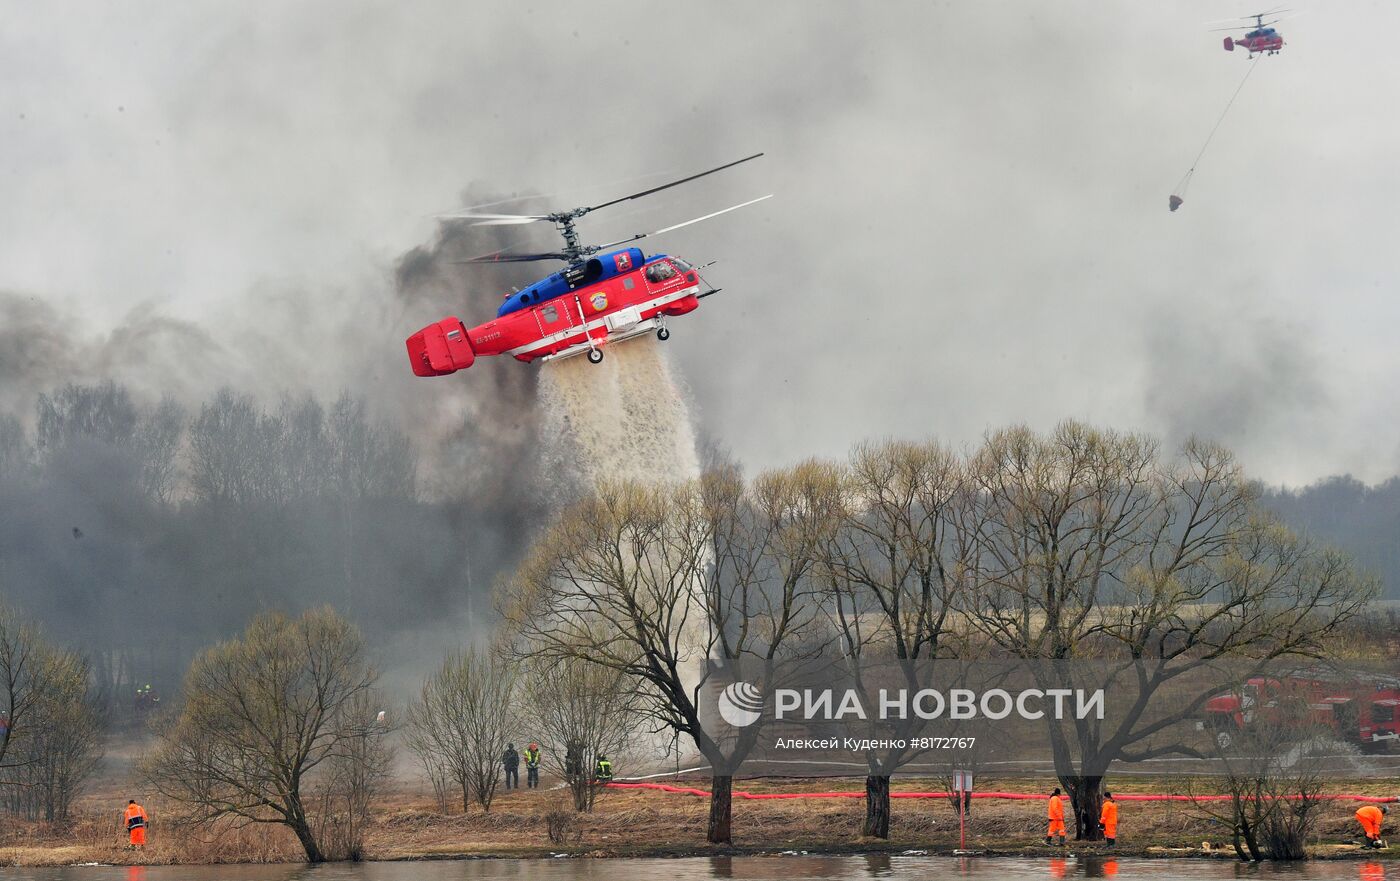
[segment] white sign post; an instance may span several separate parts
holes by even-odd
[[[957,800],[960,823],[960,851],[966,851],[965,828],[965,806],[973,790],[973,777],[972,772],[954,771],[954,792]]]

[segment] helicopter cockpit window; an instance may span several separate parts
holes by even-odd
[[[695,267],[687,261],[678,257],[671,257],[670,260],[680,271],[685,272],[692,271]]]
[[[658,283],[673,277],[677,274],[675,268],[665,261],[661,261],[648,266],[645,273],[648,281],[654,283]]]

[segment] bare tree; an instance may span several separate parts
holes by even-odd
[[[0,481],[17,478],[25,473],[33,463],[33,449],[23,425],[18,418],[10,414],[0,414]]]
[[[341,498],[411,497],[415,491],[416,460],[407,437],[385,425],[372,422],[368,416],[363,399],[344,393],[333,404],[327,417],[330,446],[328,469],[332,491]]]
[[[419,697],[408,709],[409,744],[431,776],[440,774],[453,782],[460,792],[462,808],[465,813],[474,799],[485,811],[489,811],[501,773],[501,756],[516,724],[514,670],[486,650],[468,649],[447,655],[439,669],[426,679]]]
[[[281,422],[263,411],[250,395],[240,395],[224,387],[202,406],[199,414],[190,425],[189,434],[191,491],[197,501],[219,505],[251,503],[270,500],[280,496],[276,443],[282,432]]]
[[[73,798],[99,758],[97,715],[88,700],[88,667],[78,656],[49,647],[36,629],[7,607],[0,606],[0,782],[6,785],[9,810],[34,818],[65,819]]]
[[[534,659],[526,667],[525,693],[528,703],[530,724],[538,731],[546,762],[569,786],[576,811],[591,811],[597,790],[588,773],[600,755],[608,756],[616,768],[621,765],[623,756],[637,738],[636,719],[643,707],[635,684],[616,669],[598,666],[576,658],[563,658],[558,660]]]
[[[135,439],[141,464],[141,484],[148,497],[163,505],[171,503],[174,499],[178,481],[178,455],[185,426],[186,412],[179,403],[168,397],[163,399],[152,409],[141,413],[135,434]]]
[[[12,744],[28,727],[31,717],[37,713],[51,684],[50,677],[55,672],[51,651],[43,642],[36,628],[6,606],[0,605],[0,703],[0,752],[0,769],[9,764],[7,756]]]
[[[924,662],[948,656],[952,634],[947,624],[954,594],[973,554],[965,532],[958,530],[956,512],[965,495],[962,466],[954,453],[935,443],[889,442],[857,446],[845,471],[844,499],[839,525],[822,551],[823,570],[829,585],[829,613],[857,690],[866,693],[861,663],[871,656],[894,660],[910,693],[929,685],[917,677],[933,668]],[[890,773],[911,757],[909,748],[867,751],[865,835],[886,838],[890,832]],[[890,740],[907,741],[911,731],[884,731]],[[908,727],[920,726],[920,720],[910,719]]]
[[[968,618],[995,647],[1016,657],[1057,662],[1097,658],[1102,675],[1093,688],[1116,684],[1131,691],[1131,699],[1115,719],[1047,720],[1057,772],[1074,805],[1079,838],[1097,838],[1103,776],[1111,762],[1194,752],[1170,735],[1181,720],[1192,718],[1220,682],[1205,676],[1194,686],[1192,676],[1227,661],[1238,670],[1252,670],[1280,657],[1312,655],[1376,593],[1374,581],[1358,576],[1340,554],[1311,546],[1260,511],[1236,461],[1225,449],[1201,442],[1188,443],[1179,462],[1162,461],[1155,441],[1067,422],[1045,437],[1021,427],[992,434],[969,463],[974,504],[963,527],[976,536],[977,552],[972,589],[962,593]],[[1167,713],[1156,700],[1168,686],[1191,691]],[[1046,669],[1064,672],[1069,667],[1053,664]]]
[[[708,841],[730,841],[733,769],[753,747],[761,725],[730,731],[707,731],[699,698],[711,676],[711,663],[750,661],[765,690],[773,662],[782,648],[800,644],[818,612],[810,577],[839,501],[839,477],[832,467],[812,461],[788,470],[764,473],[747,486],[732,468],[708,473],[699,481],[676,486],[604,485],[592,497],[571,508],[536,546],[502,600],[503,613],[530,653],[548,660],[575,658],[622,673],[638,683],[646,711],[637,718],[689,737],[713,769]]]
[[[341,708],[348,729],[360,728],[359,736],[346,737],[326,761],[315,787],[318,804],[314,825],[317,840],[328,858],[358,861],[363,857],[364,833],[369,824],[371,802],[381,790],[390,773],[394,752],[386,739],[392,727],[377,693],[365,690]]]
[[[281,824],[294,831],[310,862],[321,862],[326,854],[314,833],[308,797],[316,772],[326,773],[367,737],[376,736],[374,718],[362,716],[378,676],[364,658],[363,642],[358,630],[329,609],[318,609],[293,619],[278,613],[265,613],[254,620],[240,638],[219,644],[197,656],[186,678],[181,712],[157,728],[157,746],[141,763],[145,775],[159,793],[193,810],[196,822],[209,823],[227,816],[248,824]]]
[[[1209,780],[1213,791],[1223,784],[1229,801],[1195,800],[1195,808],[1207,817],[1231,829],[1233,849],[1242,861],[1306,859],[1305,844],[1323,803],[1320,797],[1327,777],[1323,761],[1311,754],[1315,747],[1328,741],[1326,728],[1318,724],[1304,694],[1285,694],[1270,702],[1269,712],[1235,735],[1227,747],[1216,744],[1213,757],[1224,773]],[[1188,793],[1194,795],[1194,779],[1188,777]]]
[[[70,806],[101,757],[99,716],[89,698],[88,666],[72,653],[45,650],[37,662],[44,668],[40,676],[43,686],[36,701],[16,735],[2,776],[7,791],[5,800],[10,811],[28,818],[59,822],[68,818]]]

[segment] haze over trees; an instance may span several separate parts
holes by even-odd
[[[189,410],[168,399],[142,405],[120,384],[68,385],[37,397],[30,429],[14,415],[0,415],[0,587],[11,604],[44,625],[54,640],[84,648],[100,706],[119,717],[132,713],[134,688],[153,682],[156,693],[174,694],[188,661],[201,647],[239,631],[256,613],[273,607],[297,611],[329,602],[364,624],[377,642],[403,634],[489,610],[488,586],[497,570],[514,559],[523,538],[511,524],[491,515],[491,497],[460,498],[425,492],[415,451],[406,434],[369,416],[364,401],[347,394],[327,403],[305,396],[267,404],[225,388]]]
[[[1400,601],[1400,477],[1394,477],[1372,486],[1348,476],[1333,476],[1301,488],[1261,488],[1260,502],[1294,529],[1326,542],[1349,554],[1358,566],[1378,576],[1382,581],[1385,598]]]
[[[1044,731],[1074,807],[1078,838],[1096,839],[1104,776],[1112,764],[1192,751],[1167,735],[1225,683],[1191,677],[1223,664],[1242,676],[1280,658],[1315,657],[1376,597],[1376,581],[1358,573],[1343,554],[1296,536],[1264,508],[1229,451],[1193,440],[1175,455],[1165,455],[1153,439],[1066,422],[1046,435],[1018,427],[990,434],[980,447],[958,457],[934,443],[861,446],[847,463],[808,462],[746,481],[724,467],[673,488],[611,483],[564,513],[528,556],[503,598],[506,623],[528,656],[557,662],[570,659],[618,671],[634,680],[652,718],[689,738],[713,770],[709,841],[729,841],[729,797],[733,777],[763,726],[706,728],[700,697],[712,663],[757,662],[745,678],[765,692],[776,661],[838,646],[846,658],[881,652],[898,660],[1012,658],[1043,663],[1044,686],[1059,687],[1064,662],[1093,662],[1106,679],[1074,683],[1095,689],[1123,679],[1135,684],[1125,708],[1107,721],[1046,719]],[[870,753],[866,834],[888,835],[888,775],[910,756]],[[1187,695],[1168,711],[1148,712],[1164,689],[1190,681]]]

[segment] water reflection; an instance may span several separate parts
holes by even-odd
[[[952,876],[988,881],[1011,881],[1083,878],[1142,879],[1179,881],[1386,881],[1385,865],[1380,862],[1318,862],[1296,865],[1245,865],[1235,861],[1117,859],[1096,855],[1066,855],[1038,859],[906,856],[895,854],[872,854],[842,857],[788,856],[602,860],[598,859],[500,860],[343,864],[310,867],[302,865],[198,867],[86,867],[7,869],[0,873],[2,881],[502,881],[518,879],[533,881],[702,881],[733,878],[737,881],[860,881],[864,879],[915,881]],[[1393,881],[1400,881],[1400,871],[1391,871]]]

